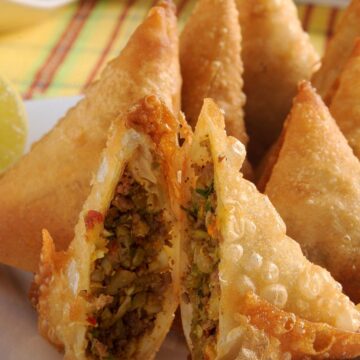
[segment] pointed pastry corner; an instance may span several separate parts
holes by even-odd
[[[225,129],[225,125],[224,112],[222,109],[220,109],[213,99],[209,98],[205,98],[203,102],[203,106],[201,110],[200,116],[207,116],[210,121],[217,124],[217,126],[221,128],[221,129]]]
[[[43,243],[40,256],[40,261],[38,271],[35,275],[34,280],[31,287],[29,296],[32,303],[34,307],[37,307],[39,301],[40,293],[44,292],[49,282],[53,272],[54,266],[55,246],[50,234],[46,229],[43,229],[42,234],[43,239]]]
[[[162,144],[166,143],[166,138],[179,130],[179,123],[175,117],[162,101],[155,95],[149,95],[144,98],[135,106],[130,111],[126,120],[127,124],[131,127],[139,128],[143,132],[149,135],[155,143],[159,146]],[[167,156],[167,154],[164,150],[163,156]]]
[[[316,99],[318,103],[321,99],[314,88],[309,81],[304,80],[299,82],[298,88],[298,92],[294,99],[294,103],[301,102],[312,102]]]
[[[60,258],[62,257],[62,253],[56,253],[54,242],[48,230],[43,229],[42,232],[43,243],[41,252],[38,272],[35,274],[34,279],[29,292],[29,297],[32,304],[36,309],[39,315],[38,324],[39,332],[60,350],[64,347],[55,335],[55,332],[48,320],[48,316],[50,312],[49,307],[47,303],[49,295],[50,295],[53,281],[57,266],[61,266]]]
[[[278,139],[268,151],[259,165],[256,171],[257,182],[257,186],[260,191],[264,193],[274,167],[279,157],[285,137],[287,133],[288,124],[294,120],[298,119],[301,114],[305,114],[305,110],[307,113],[311,110],[316,112],[320,109],[327,111],[319,95],[309,81],[304,80],[299,82],[298,87],[298,91],[293,100],[293,105],[284,123],[282,130]],[[298,112],[298,107],[301,107]]]
[[[166,13],[169,14],[175,14],[176,12],[176,6],[172,0],[162,0],[158,2],[154,8],[153,6],[153,10],[150,11],[150,13],[157,8],[161,8],[165,9]]]
[[[309,81],[301,81],[298,86],[298,91],[296,95],[293,100],[293,105],[287,118],[285,122],[283,131],[286,133],[288,125],[291,122],[297,121],[297,119],[303,119],[303,123],[312,123],[321,119],[327,119],[334,123],[329,111],[323,100],[316,90]]]
[[[39,305],[42,299],[46,298],[51,283],[54,276],[56,272],[62,265],[64,258],[65,252],[56,252],[54,241],[51,236],[48,230],[44,229],[42,231],[42,238],[43,240],[38,271],[35,273],[34,280],[30,292],[30,299],[32,303],[35,307],[39,309]]]
[[[214,100],[210,98],[205,98],[198,121],[201,125],[199,126],[204,129],[212,123],[212,128],[211,133],[217,132],[217,136],[212,140],[222,147],[221,143],[223,141],[226,146],[227,157],[231,164],[234,168],[241,169],[243,173],[249,176],[252,174],[251,165],[245,160],[246,154],[245,146],[238,138],[231,136],[226,136],[225,127],[226,127],[225,112],[216,104]],[[222,157],[220,156],[219,161]]]
[[[176,6],[173,2],[172,0],[163,0],[159,2],[158,2],[155,6],[151,8],[148,14],[148,18],[158,17],[159,18],[164,18],[164,17],[168,18],[172,18],[176,16]]]
[[[168,165],[164,171],[167,178],[176,177],[176,172],[181,167],[180,163],[183,159],[175,155],[178,151],[177,144],[173,139],[174,133],[178,133],[183,139],[189,141],[191,134],[191,130],[181,114],[177,119],[163,101],[154,95],[149,95],[144,98],[129,111],[126,121],[127,126],[137,129],[148,135],[157,146],[158,155],[165,160]],[[179,183],[171,183],[171,189],[174,194],[179,194]]]

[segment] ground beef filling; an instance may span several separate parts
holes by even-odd
[[[116,192],[105,218],[103,235],[108,239],[108,251],[103,258],[97,260],[91,276],[91,296],[104,300],[100,310],[90,316],[88,320],[91,326],[87,333],[88,344],[87,353],[93,357],[99,359],[132,358],[136,348],[139,338],[153,330],[156,316],[163,308],[164,294],[171,282],[171,276],[168,257],[163,246],[170,246],[170,223],[165,220],[164,209],[155,209],[150,196],[142,185],[135,181],[127,168],[116,188]]]
[[[213,164],[209,163],[201,167],[196,167],[195,171],[198,177],[195,188],[192,191],[192,195],[191,200],[186,210],[190,225],[189,234],[190,239],[187,251],[190,265],[185,280],[185,286],[186,290],[183,296],[185,301],[192,303],[193,313],[190,336],[193,346],[193,351],[194,359],[207,359],[216,357],[216,340],[218,327],[219,309],[220,288],[218,276],[219,252],[215,213],[216,207],[216,195],[214,191],[213,168]]]

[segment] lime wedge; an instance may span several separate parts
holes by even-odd
[[[28,123],[23,103],[21,97],[8,81],[1,77],[0,78],[0,174],[11,165],[23,154],[28,132]]]

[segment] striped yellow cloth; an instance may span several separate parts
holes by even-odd
[[[13,32],[0,34],[0,73],[11,79],[26,99],[45,96],[49,97],[71,95],[78,94],[99,75],[105,64],[119,52],[136,26],[144,17],[156,0],[83,0],[58,11],[41,23]],[[310,5],[299,5],[299,12],[304,28],[309,32],[312,40],[318,51],[322,53],[339,17],[340,12],[337,8],[321,7]],[[178,13],[181,28],[190,13],[196,0],[175,0],[178,7]]]

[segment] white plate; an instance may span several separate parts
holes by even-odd
[[[76,0],[0,0],[0,32],[12,30],[17,30],[22,27],[38,23],[44,20],[58,9],[66,5],[75,1]]]
[[[41,337],[37,331],[37,319],[36,314],[28,299],[28,292],[32,278],[32,274],[20,271],[0,264],[0,360],[26,360],[30,359],[41,360],[59,360],[63,357]],[[52,128],[57,121],[68,108],[78,101],[79,97],[30,101],[26,103],[29,119],[29,142],[27,147]],[[186,360],[188,352],[182,337],[179,331],[172,330],[169,334],[160,351],[156,358],[158,360]]]

